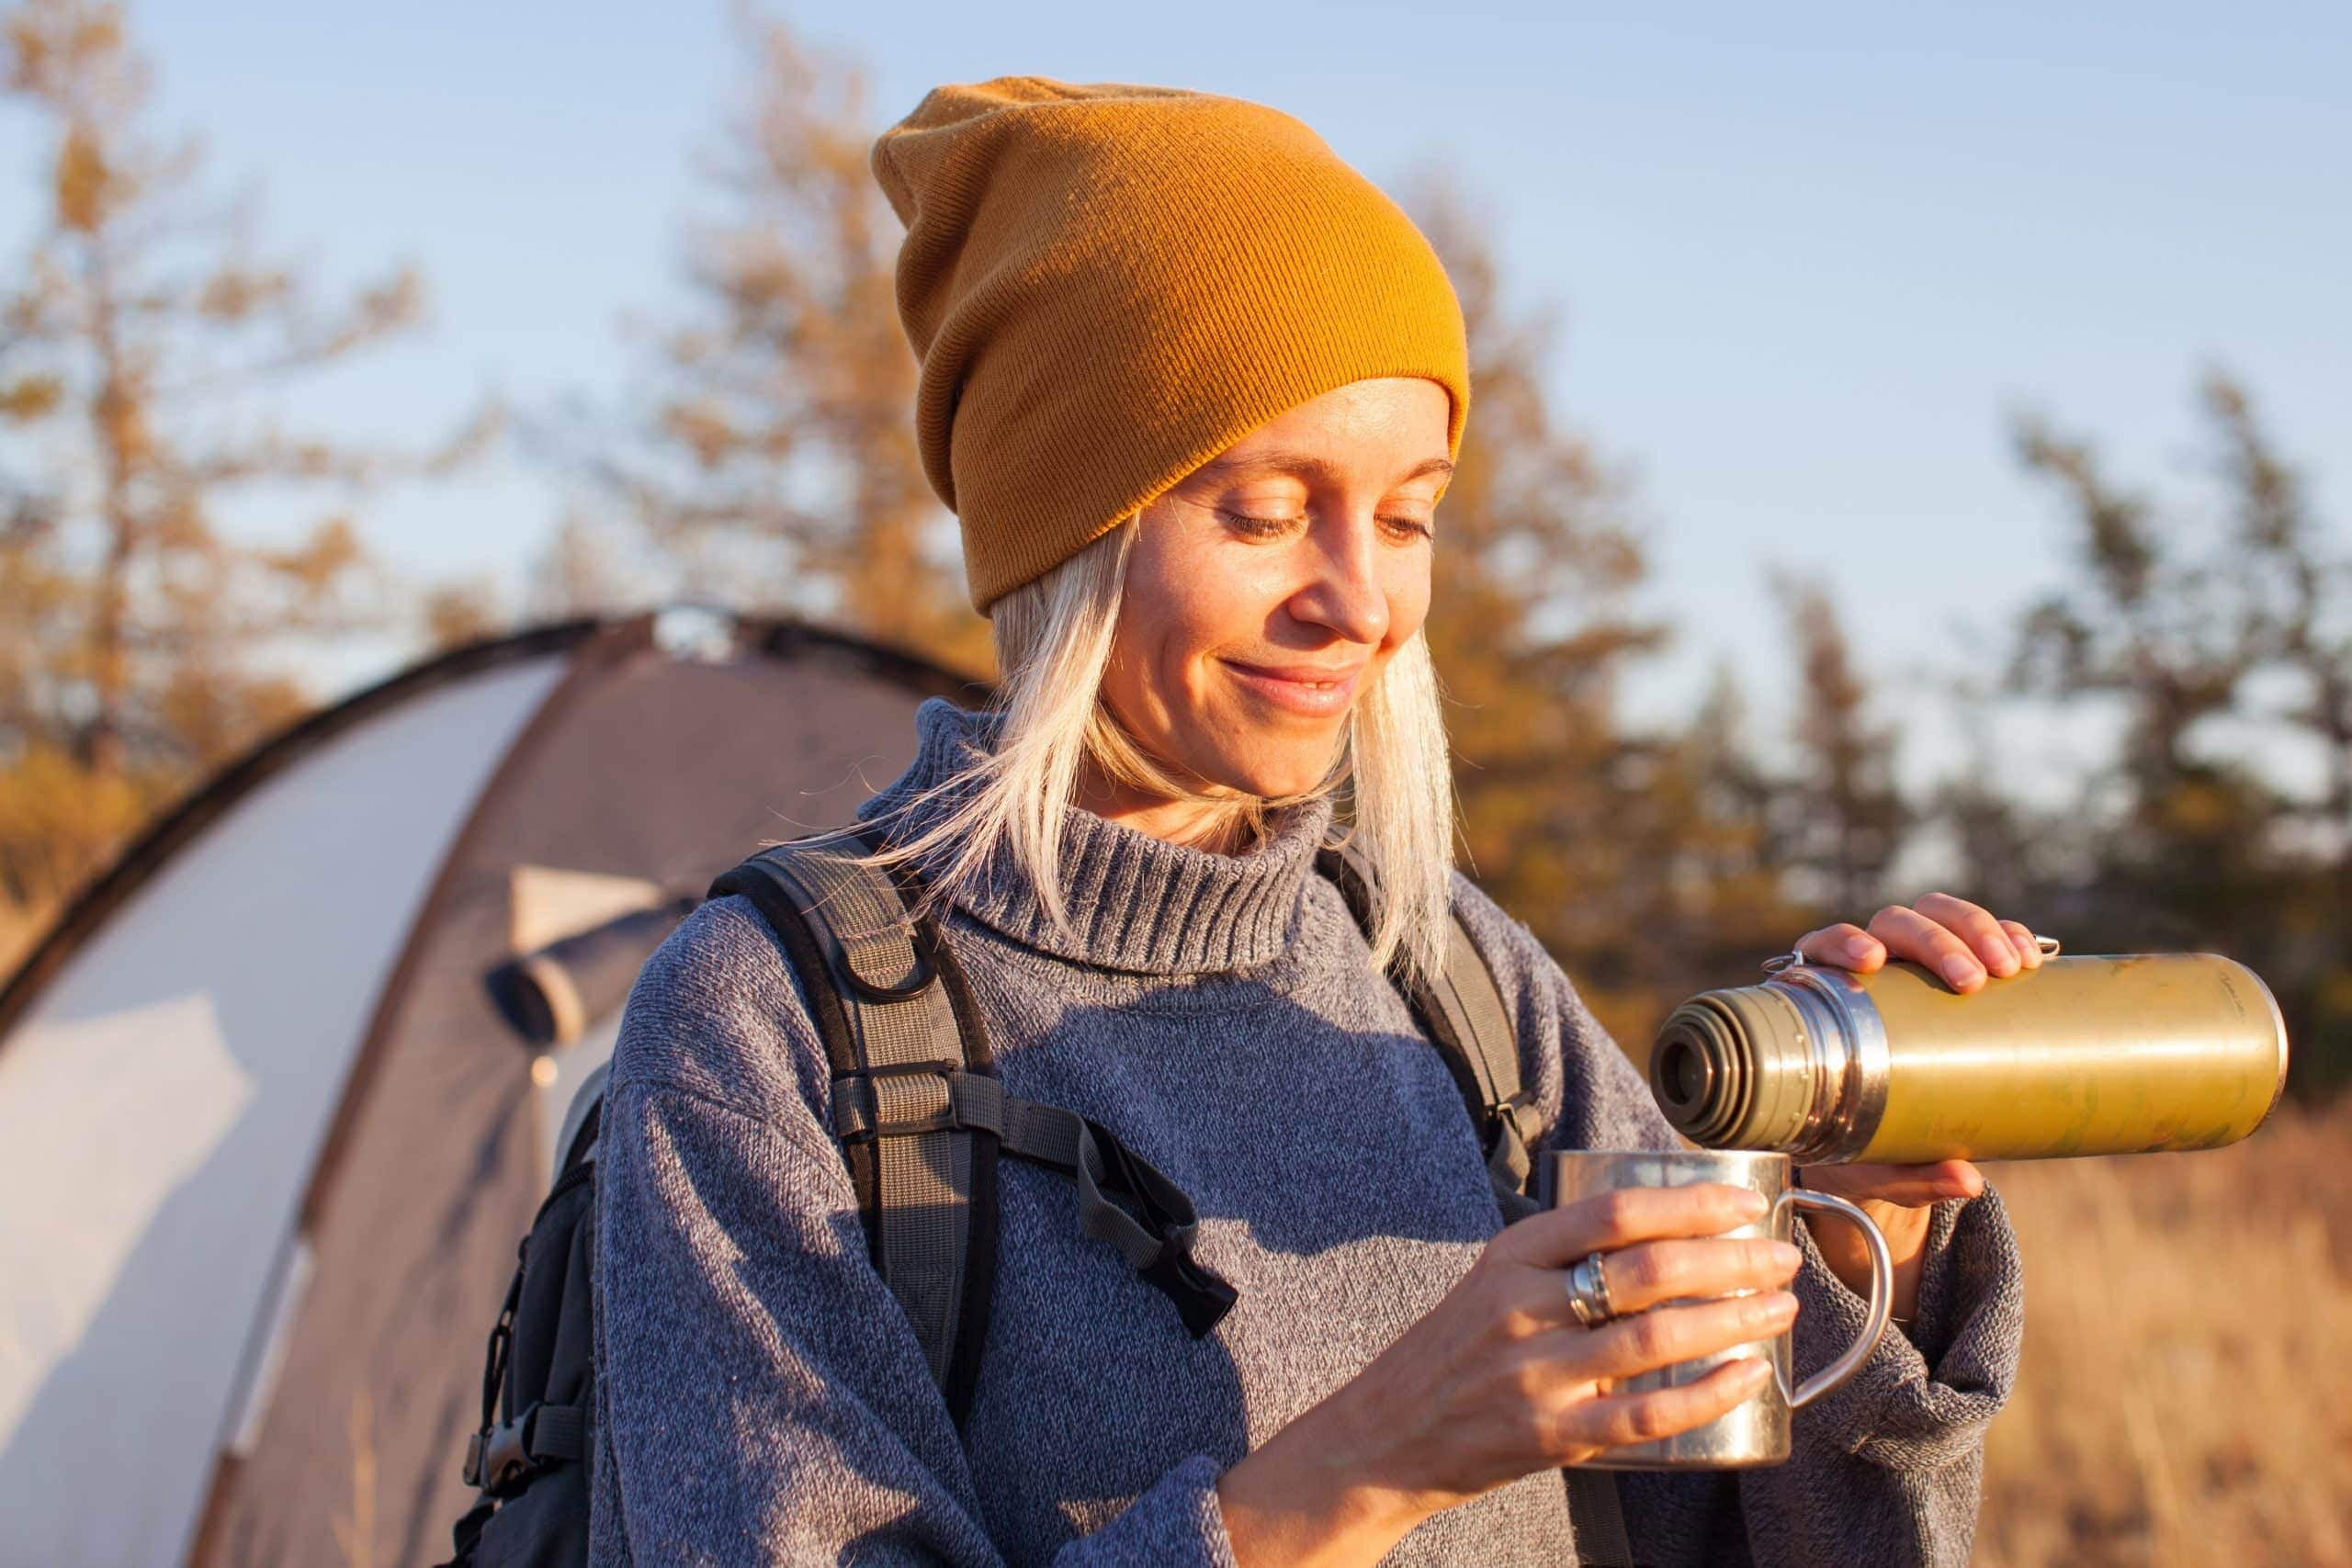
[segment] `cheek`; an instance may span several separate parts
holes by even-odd
[[[1408,640],[1424,626],[1432,598],[1430,552],[1425,547],[1413,552],[1389,581],[1387,593],[1390,620],[1385,645],[1389,650]]]
[[[1232,565],[1185,536],[1185,529],[1146,527],[1132,552],[1104,688],[1115,716],[1142,737],[1159,737],[1183,725],[1211,690],[1209,657],[1221,648],[1251,645],[1261,640],[1266,611],[1256,606]]]

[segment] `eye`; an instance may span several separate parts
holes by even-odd
[[[1285,532],[1295,525],[1295,520],[1258,517],[1221,509],[1218,514],[1238,532],[1253,537],[1272,537]]]
[[[1258,517],[1220,508],[1218,514],[1238,532],[1253,537],[1273,537],[1296,526],[1298,520]],[[1413,517],[1393,516],[1382,520],[1383,524],[1397,535],[1408,539],[1433,539],[1433,525]]]

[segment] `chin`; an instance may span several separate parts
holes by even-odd
[[[1199,784],[1265,797],[1285,796],[1311,790],[1327,775],[1342,745],[1347,723],[1301,723],[1293,716],[1279,716],[1291,722],[1269,724],[1263,715],[1214,709],[1182,716],[1143,745],[1144,749]]]
[[[1246,759],[1236,759],[1219,769],[1217,781],[1229,787],[1265,798],[1300,794],[1313,788],[1327,775],[1333,753],[1329,746],[1294,755],[1272,757],[1261,754]]]

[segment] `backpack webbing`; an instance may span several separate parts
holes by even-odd
[[[767,848],[713,881],[707,897],[741,893],[776,930],[813,999],[832,1069],[832,1123],[846,1150],[878,1270],[903,1305],[959,1426],[968,1411],[995,1266],[993,1161],[1000,1152],[1050,1168],[1076,1181],[1081,1234],[1110,1243],[1145,1281],[1167,1295],[1195,1338],[1207,1335],[1237,1299],[1230,1286],[1191,1255],[1199,1218],[1182,1190],[1101,1125],[1067,1110],[1008,1096],[993,1075],[978,1015],[945,942],[928,920],[909,921],[907,895],[891,877],[854,861],[868,845],[857,838],[829,834]]]
[[[517,1265],[486,1347],[480,1426],[467,1444],[461,1475],[481,1492],[475,1504],[452,1528],[454,1553],[445,1568],[513,1568],[586,1562],[589,1495],[586,1462],[593,1448],[595,1368],[594,1351],[594,1164],[605,1070],[601,1066],[582,1084],[558,1142],[560,1168],[518,1248]]]

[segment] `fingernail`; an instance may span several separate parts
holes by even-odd
[[[1745,1358],[1738,1377],[1743,1385],[1752,1389],[1760,1387],[1769,1381],[1771,1371],[1770,1363],[1758,1358]]]
[[[1770,1206],[1762,1194],[1751,1189],[1741,1189],[1737,1206],[1742,1213],[1751,1217],[1760,1217]]]
[[[1771,1301],[1769,1311],[1772,1319],[1782,1324],[1792,1321],[1796,1314],[1798,1304],[1793,1295],[1786,1292],[1776,1292]]]
[[[1857,936],[1847,940],[1844,945],[1844,950],[1849,956],[1859,959],[1867,957],[1871,950],[1871,940],[1865,937]]]
[[[1775,1241],[1770,1244],[1768,1248],[1769,1256],[1776,1267],[1783,1270],[1792,1270],[1802,1263],[1802,1251],[1792,1244]]]
[[[1945,960],[1941,966],[1941,971],[1949,982],[1956,986],[1964,985],[1979,972],[1978,966],[1973,960],[1959,955],[1954,955]]]

